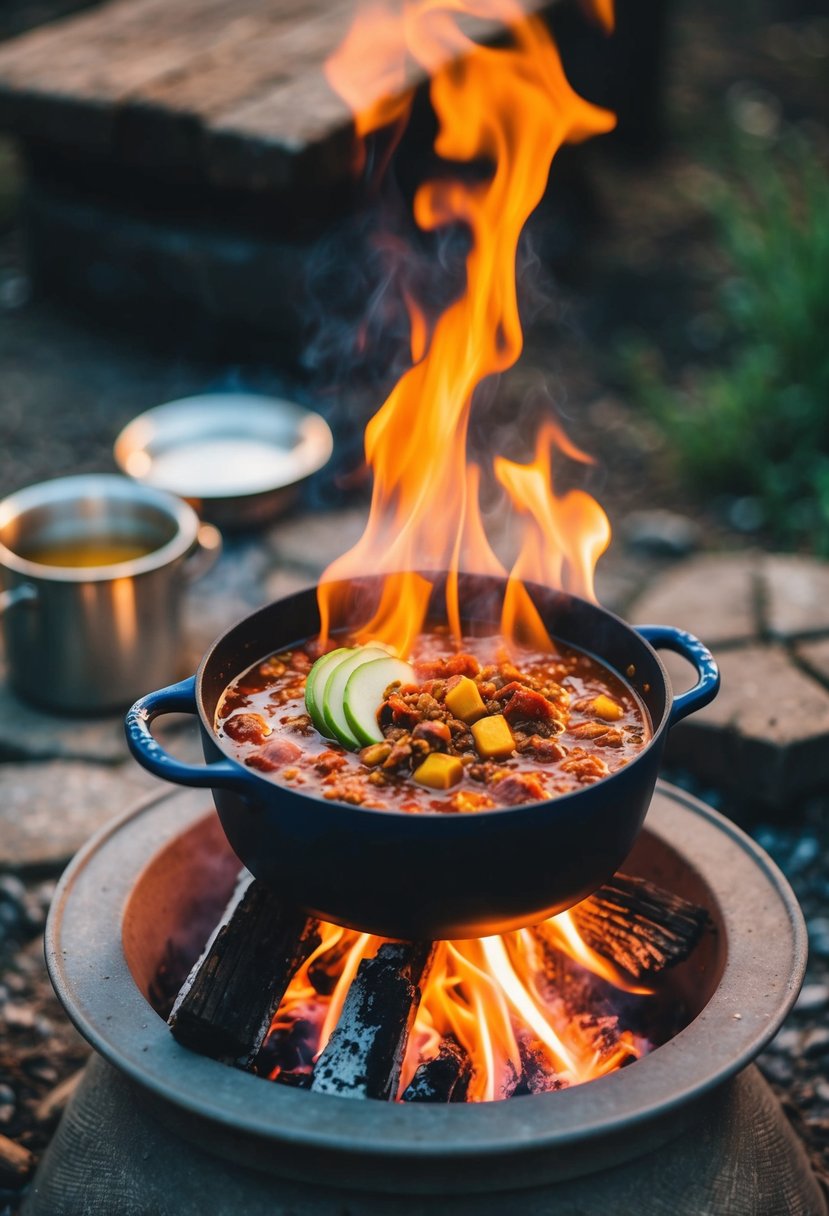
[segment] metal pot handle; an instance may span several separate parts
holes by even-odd
[[[159,777],[177,784],[194,787],[218,787],[246,791],[250,790],[251,776],[229,759],[206,765],[194,765],[180,761],[165,751],[152,735],[150,726],[155,718],[168,713],[197,714],[195,691],[196,677],[192,676],[184,681],[147,694],[136,702],[128,712],[125,719],[125,729],[128,746],[134,757],[144,768]]]
[[[674,697],[668,724],[669,728],[690,714],[710,703],[716,695],[720,686],[720,674],[718,666],[709,649],[691,633],[670,626],[652,625],[635,626],[636,631],[656,650],[663,648],[678,654],[684,658],[696,669],[698,681],[691,689]]]
[[[24,583],[0,593],[0,614],[20,604],[30,604],[37,600],[37,590],[32,584]]]
[[[208,523],[200,523],[196,540],[192,549],[185,560],[184,575],[187,582],[191,583],[206,575],[216,562],[221,554],[223,543],[222,535],[216,527]]]

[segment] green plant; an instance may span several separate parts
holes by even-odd
[[[723,367],[696,371],[681,389],[667,387],[654,364],[641,350],[628,360],[635,392],[663,429],[683,475],[700,489],[758,498],[768,531],[779,544],[807,544],[829,556],[829,174],[808,147],[790,137],[775,156],[767,150],[741,150],[732,182],[711,202],[721,245],[731,269],[719,292],[719,305],[729,338],[729,359]]]

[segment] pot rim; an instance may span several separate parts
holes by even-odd
[[[440,1106],[373,1102],[316,1094],[277,1085],[192,1053],[176,1043],[163,1020],[148,1005],[129,971],[118,930],[125,904],[142,870],[178,835],[211,815],[200,792],[153,795],[101,830],[74,859],[59,882],[47,923],[45,949],[50,978],[70,1019],[93,1047],[120,1071],[164,1101],[235,1132],[330,1153],[360,1152],[364,1159],[457,1160],[557,1150],[653,1122],[698,1099],[744,1068],[773,1037],[796,999],[806,969],[807,930],[795,896],[777,866],[749,837],[722,815],[683,792],[660,781],[646,828],[697,872],[711,892],[727,946],[726,961],[716,989],[700,1014],[671,1040],[623,1070],[571,1089],[501,1102]],[[130,834],[130,848],[123,847],[124,833]]]
[[[629,774],[642,765],[654,749],[661,747],[668,730],[674,694],[670,676],[658,652],[640,632],[621,617],[600,605],[567,592],[555,591],[555,595],[564,597],[600,614],[627,632],[635,643],[645,648],[660,672],[664,693],[664,706],[659,722],[655,724],[641,694],[633,687],[629,678],[610,664],[602,655],[550,632],[551,638],[595,660],[614,674],[644,707],[651,733],[645,745],[623,768],[611,772],[586,786],[549,798],[517,805],[484,808],[462,818],[470,823],[484,815],[487,819],[507,815],[513,818],[546,807],[563,807],[571,804],[571,800],[606,784],[623,772]],[[316,587],[308,587],[278,601],[263,606],[238,621],[213,641],[204,654],[195,674],[195,699],[199,720],[204,731],[225,758],[252,782],[253,788],[287,790],[291,795],[325,805],[332,805],[320,796],[292,786],[284,786],[253,769],[241,765],[227,743],[219,737],[206,711],[203,690],[206,673],[216,651],[232,633],[245,627],[256,617],[288,602],[316,594]],[[375,816],[379,814],[409,821],[428,823],[446,818],[446,813],[429,809],[420,811],[415,817],[409,812],[392,807],[379,811],[374,808],[348,805],[349,814]],[[550,589],[525,581],[524,587],[549,593]],[[470,577],[507,582],[500,579],[474,574]],[[227,681],[226,685],[248,668],[242,668]],[[264,654],[247,665],[251,666],[269,656]]]
[[[166,491],[141,485],[119,474],[78,474],[37,483],[14,492],[0,501],[0,529],[31,510],[67,502],[98,498],[123,501],[156,508],[175,524],[176,531],[170,540],[140,557],[98,566],[64,567],[37,562],[23,557],[0,540],[0,566],[25,578],[45,583],[84,584],[130,578],[159,569],[186,555],[196,543],[200,527],[197,515],[187,503]]]

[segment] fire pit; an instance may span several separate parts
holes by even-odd
[[[796,996],[805,963],[805,931],[794,897],[776,868],[737,828],[700,803],[662,784],[625,870],[707,907],[714,926],[688,960],[672,971],[671,992],[687,1011],[685,1027],[648,1056],[613,1074],[577,1087],[503,1102],[442,1105],[358,1101],[277,1085],[189,1051],[177,1043],[154,1008],[165,1001],[158,982],[168,969],[185,969],[196,959],[234,886],[239,866],[201,792],[170,794],[135,810],[92,842],[64,876],[51,916],[46,948],[52,977],[67,1012],[98,1051],[45,1159],[26,1208],[28,1216],[114,1211],[123,1214],[206,1211],[357,1213],[489,1212],[634,1213],[824,1213],[823,1201],[797,1141],[751,1061],[777,1029]]]

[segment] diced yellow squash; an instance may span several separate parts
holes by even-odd
[[[487,710],[477,686],[473,680],[466,676],[461,676],[458,682],[446,693],[445,704],[448,710],[458,719],[470,725],[487,714]]]
[[[435,789],[447,789],[459,782],[463,776],[463,766],[459,758],[442,753],[433,752],[429,754],[413,773],[413,780],[422,785]]]
[[[615,700],[604,694],[600,694],[593,700],[593,711],[600,718],[606,721],[615,721],[620,719],[624,714],[624,710]]]
[[[510,727],[503,715],[492,715],[479,720],[472,725],[471,729],[477,750],[481,758],[485,760],[504,759],[511,755],[515,747],[515,743]]]

